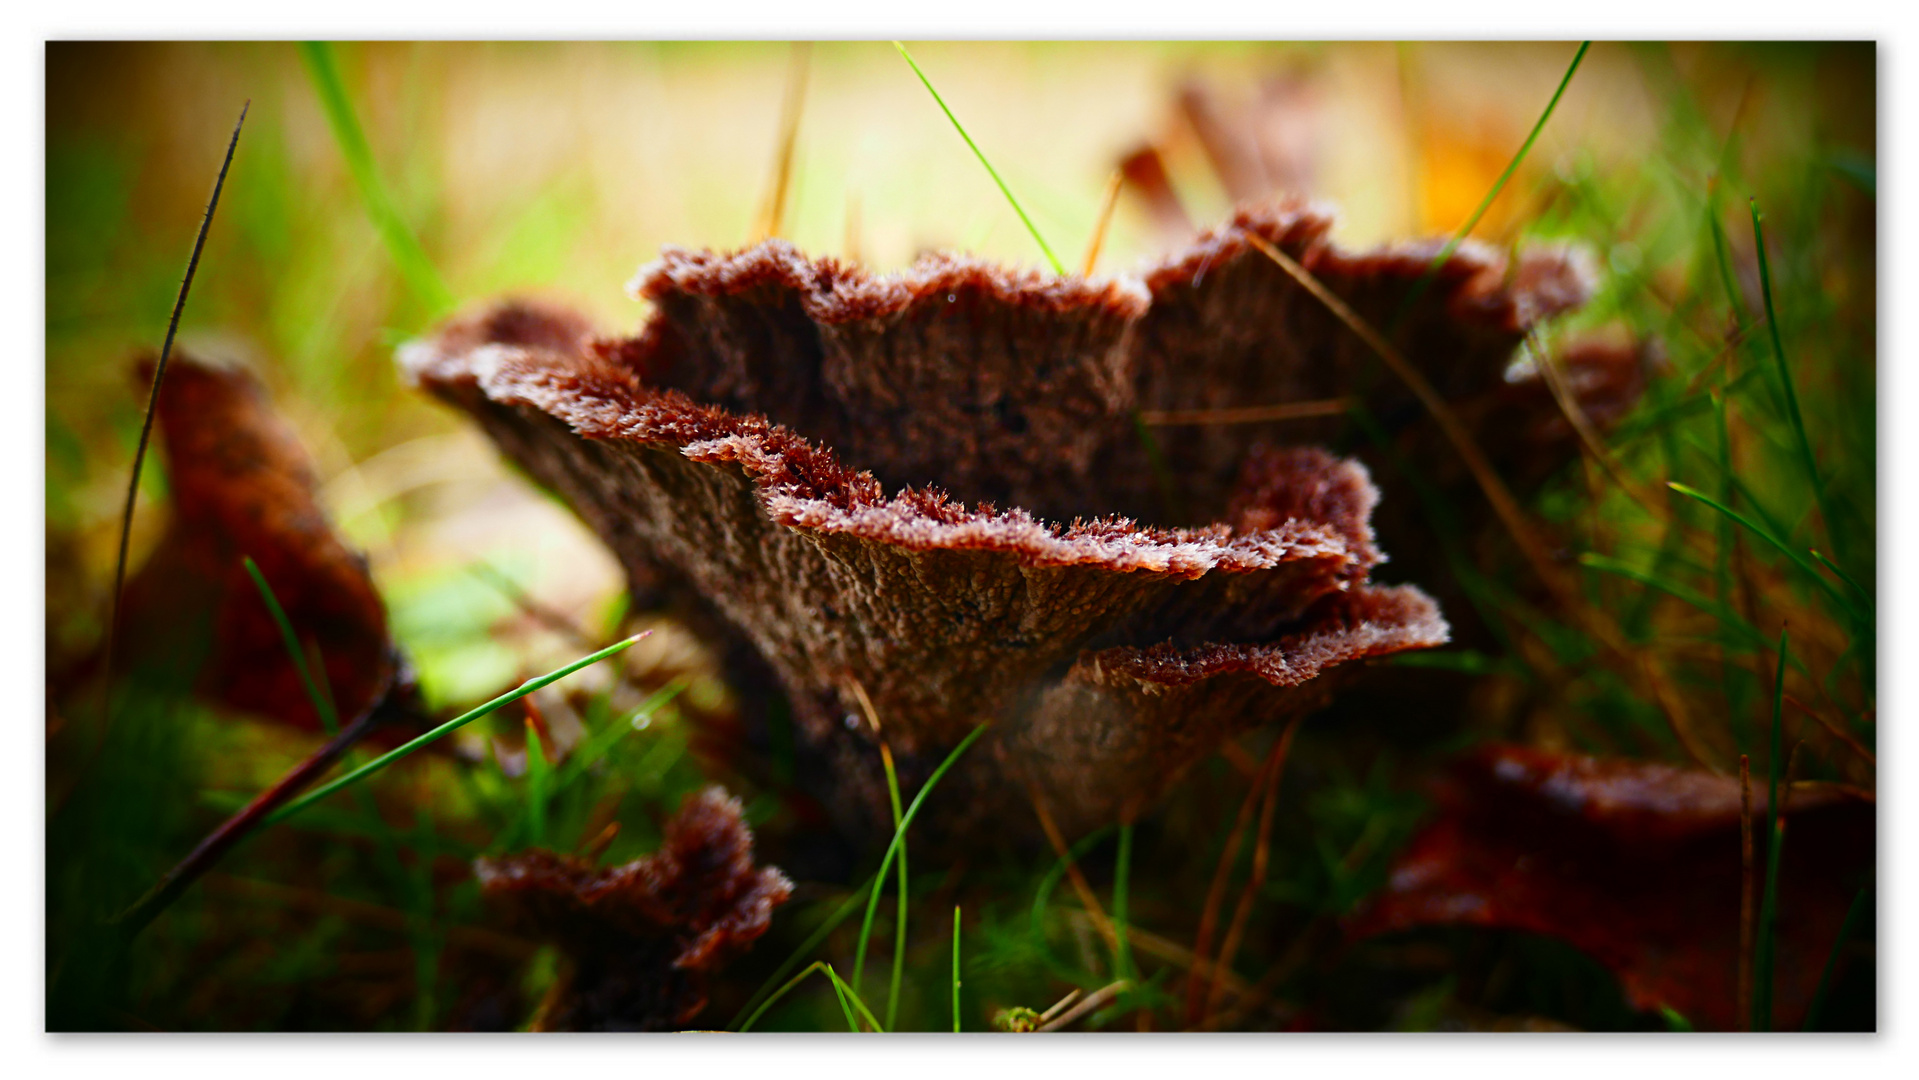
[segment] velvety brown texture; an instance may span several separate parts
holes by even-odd
[[[395,663],[384,608],[361,555],[344,546],[316,503],[316,479],[307,456],[250,374],[203,364],[181,354],[170,363],[160,391],[157,414],[171,497],[171,521],[153,553],[127,584],[121,622],[130,670],[196,679],[197,692],[221,704],[316,731],[322,725],[265,602],[244,567],[243,558],[254,559],[300,639],[324,657],[324,673],[342,724],[370,708],[393,680]],[[309,653],[309,669],[320,674]]]
[[[539,1015],[540,1029],[566,1031],[657,1031],[683,1028],[705,1007],[704,976],[767,931],[774,908],[788,900],[793,886],[777,868],[754,868],[752,834],[744,822],[739,801],[715,786],[689,798],[666,826],[663,844],[654,854],[620,867],[599,870],[586,860],[539,849],[475,862],[475,871],[485,896],[502,910],[514,930],[557,944],[569,965]]]
[[[1564,939],[1612,969],[1635,1008],[1673,1007],[1701,1028],[1736,1028],[1741,890],[1741,795],[1737,778],[1622,759],[1597,759],[1510,746],[1490,746],[1463,760],[1440,791],[1440,816],[1400,855],[1386,889],[1355,914],[1348,929],[1355,938],[1425,925],[1460,924],[1532,931]],[[1794,1029],[1803,1021],[1849,905],[1874,864],[1875,805],[1869,795],[1836,785],[1800,782],[1782,795],[1786,828],[1780,871],[1774,994],[1774,1028]],[[1758,881],[1765,875],[1765,780],[1752,792]]]
[[[1382,325],[1411,289],[1437,246],[1353,256],[1327,244],[1325,217],[1297,203],[1248,210],[1140,280],[1058,279],[941,255],[886,279],[827,260],[809,261],[779,240],[730,256],[670,250],[634,286],[657,310],[638,338],[604,341],[570,313],[508,303],[407,348],[403,364],[423,385],[474,414],[514,460],[569,501],[621,557],[634,581],[660,589],[719,637],[749,643],[791,699],[795,718],[871,822],[886,817],[857,684],[910,777],[925,770],[977,723],[994,721],[996,732],[949,781],[974,816],[1025,815],[1024,792],[1034,786],[1070,832],[1139,811],[1225,736],[1322,704],[1331,683],[1321,672],[1366,657],[1444,642],[1446,625],[1422,593],[1367,584],[1378,553],[1367,521],[1377,497],[1364,467],[1309,448],[1272,449],[1326,435],[1336,421],[1153,429],[1158,464],[1140,436],[1136,411],[1275,404],[1343,394],[1364,375],[1369,355],[1346,328],[1244,239],[1249,231],[1280,245]],[[1588,284],[1568,255],[1530,255],[1514,266],[1470,243],[1437,276],[1404,321],[1399,342],[1448,393],[1498,387],[1513,347],[1537,320],[1580,302]],[[1410,396],[1392,386],[1377,399],[1392,414]]]

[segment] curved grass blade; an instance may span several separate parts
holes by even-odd
[[[834,913],[827,918],[782,964],[727,1025],[729,1029],[743,1032],[785,989],[775,992],[772,998],[762,1004],[772,986],[804,956],[815,948],[854,911],[865,894],[867,888],[863,887],[854,890]]]
[[[1440,269],[1446,264],[1500,194],[1507,183],[1528,154],[1555,110],[1590,46],[1590,40],[1581,44],[1551,99],[1526,139],[1488,193],[1473,213],[1428,265],[1427,269],[1401,303],[1389,323],[1389,332],[1397,329],[1404,318],[1430,285]]]
[[[961,1003],[960,999],[961,981],[960,975],[961,955],[961,907],[957,904],[954,909],[951,988],[952,1006],[952,1031],[957,1034],[961,1032]]]
[[[1850,906],[1826,961],[1802,1030],[1809,1032],[1818,1030],[1829,991],[1832,977],[1845,944],[1850,941],[1863,917],[1867,903],[1871,896],[1871,885],[1860,888]]]
[[[395,749],[285,805],[266,818],[263,824],[277,823],[335,792],[351,785],[420,748],[537,690],[582,669],[625,650],[651,632],[645,631],[544,675],[528,680],[517,688],[447,722]]]
[[[149,444],[161,385],[165,375],[177,331],[217,205],[236,150],[238,141],[250,104],[250,99],[243,106],[233,131],[195,239],[194,245],[172,310],[156,367],[138,440],[122,515],[103,661],[103,681],[108,690],[107,719],[111,720],[111,685],[122,594],[129,549],[131,526],[144,459]]]
[[[1804,424],[1793,379],[1785,357],[1782,340],[1774,308],[1769,266],[1764,239],[1761,214],[1755,200],[1750,200],[1750,208],[1767,323],[1779,377],[1788,409],[1788,414],[1803,464],[1813,488],[1828,538],[1835,550],[1843,558],[1841,530],[1833,515],[1826,487],[1817,465]]]
[[[296,632],[261,571],[250,557],[243,557],[244,567],[254,582],[281,634],[290,659],[328,735],[332,736],[338,733],[338,720],[330,695],[323,694],[308,667]]]
[[[784,984],[755,1009],[744,1021],[735,1027],[740,1034],[750,1030],[764,1012],[786,995],[808,976],[816,971],[825,969],[827,965],[824,961],[814,961]]]
[[[825,964],[824,970],[844,1002],[849,1001],[875,1032],[884,1033],[887,1029],[880,1025],[858,994],[839,977],[836,971],[830,964]],[[857,1034],[858,1027],[849,1013],[849,1023]]]
[[[1112,921],[1116,938],[1115,951],[1116,978],[1120,980],[1132,980],[1133,967],[1128,927],[1129,882],[1132,845],[1134,829],[1133,822],[1122,823],[1119,830],[1115,873]]]
[[[908,851],[906,843],[902,841],[898,857],[897,904],[893,964],[889,981],[885,1030],[893,1030],[897,1015],[897,1007],[902,978],[907,935],[909,892],[909,881],[907,865]],[[900,830],[902,823],[902,805],[894,762],[889,748],[881,744],[882,757],[895,828]]]
[[[1067,873],[1071,864],[1104,839],[1109,827],[1098,830],[1084,837],[1057,858],[1054,865],[1042,879],[1035,895],[1030,914],[1030,927],[1035,950],[1049,967],[1057,969],[1066,967],[1050,951],[1045,938],[1045,914],[1054,892]]]
[[[905,813],[882,859],[878,873],[873,880],[856,951],[853,986],[860,985],[864,960],[884,880],[895,856],[904,842],[905,833],[919,809],[942,777],[967,749],[983,735],[990,725],[983,722],[964,738],[947,756],[928,778]]]
[[[1858,617],[1861,613],[1805,556],[1801,555],[1771,532],[1708,495],[1677,482],[1668,482],[1669,488],[1705,504],[1743,527],[1779,551],[1801,569],[1847,611]]]
[[[395,206],[375,167],[371,147],[358,121],[337,67],[330,42],[301,42],[300,49],[335,138],[360,191],[366,211],[411,291],[433,317],[445,313],[455,305],[455,298]]]
[[[1064,278],[1066,272],[1059,260],[997,172],[943,100],[901,42],[894,40],[893,45],[909,65],[991,177],[1040,248],[1055,274]]]
[[[1580,565],[1619,576],[1666,594],[1718,619],[1722,625],[1734,631],[1749,643],[1763,646],[1766,642],[1764,635],[1741,616],[1726,605],[1678,584],[1640,570],[1621,560],[1595,553],[1584,553],[1579,556]]]

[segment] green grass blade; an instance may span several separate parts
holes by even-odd
[[[1787,631],[1782,627],[1778,645],[1777,673],[1774,691],[1768,767],[1767,857],[1763,894],[1757,924],[1755,950],[1752,1031],[1771,1031],[1774,966],[1776,941],[1777,887],[1783,835],[1780,825],[1779,803],[1782,745],[1783,684],[1787,665]]]
[[[1677,1033],[1690,1033],[1696,1030],[1694,1026],[1689,1019],[1670,1006],[1662,1005],[1659,1010],[1662,1019],[1665,1023],[1669,1031]]]
[[[952,1006],[952,1031],[957,1034],[961,1032],[961,1003],[960,999],[961,981],[960,973],[961,959],[961,907],[957,904],[954,909],[951,988]]]
[[[526,814],[528,842],[533,847],[544,847],[546,842],[546,812],[550,766],[546,759],[543,742],[532,719],[525,720],[526,744]]]
[[[1817,1031],[1823,1012],[1836,966],[1845,945],[1853,936],[1863,916],[1868,901],[1871,897],[1870,885],[1860,887],[1849,907],[1825,964],[1802,1029],[1808,1032]]]
[[[897,912],[894,939],[895,949],[888,990],[885,1030],[893,1030],[897,1015],[897,1007],[902,980],[907,933],[909,892],[907,863],[908,847],[904,839],[900,846],[897,868]],[[902,802],[899,792],[896,770],[890,753],[882,756],[895,828],[900,830],[902,823]]]
[[[1030,929],[1035,950],[1046,964],[1054,968],[1064,967],[1050,951],[1045,934],[1045,916],[1053,893],[1066,874],[1068,866],[1104,839],[1109,826],[1095,831],[1070,846],[1067,853],[1057,858],[1053,866],[1042,879],[1036,891],[1030,914]]]
[[[761,1016],[809,975],[817,971],[825,970],[827,966],[824,961],[814,961],[789,980],[763,1002],[742,1022],[736,1025],[737,1032],[742,1033],[748,1032]]]
[[[1595,553],[1584,553],[1579,558],[1580,564],[1589,568],[1623,577],[1664,593],[1718,619],[1723,625],[1751,643],[1764,644],[1765,639],[1762,633],[1729,607],[1684,586],[1639,570],[1620,560]]]
[[[1431,283],[1439,271],[1449,260],[1495,201],[1528,154],[1555,110],[1590,46],[1590,40],[1581,43],[1555,92],[1529,134],[1496,182],[1473,213],[1428,265],[1427,269],[1401,303],[1390,322],[1389,331],[1396,329]]]
[[[654,715],[672,701],[691,684],[686,677],[677,677],[629,712],[586,740],[557,772],[552,791],[559,792],[577,780],[593,765],[606,756],[618,742],[636,730],[635,724]]]
[[[539,677],[528,680],[517,688],[447,722],[327,784],[317,788],[292,801],[266,817],[262,825],[277,823],[335,792],[351,785],[394,762],[466,725],[566,676],[625,650],[645,636],[644,632]]]
[[[1113,899],[1112,921],[1115,935],[1115,980],[1131,980],[1133,968],[1128,928],[1129,886],[1131,856],[1134,827],[1131,822],[1125,822],[1119,828]]]
[[[1876,606],[1873,596],[1849,575],[1829,558],[1816,549],[1812,549],[1809,554],[1817,561],[1828,569],[1858,594],[1862,602],[1870,606]]]
[[[831,915],[790,955],[729,1023],[728,1029],[744,1032],[765,1008],[761,1003],[773,986],[803,957],[819,945],[829,934],[849,917],[866,894],[866,887],[853,891],[835,912]],[[786,992],[782,989],[774,997]]]
[[[1842,531],[1832,513],[1826,486],[1820,473],[1804,424],[1793,379],[1784,352],[1781,334],[1775,312],[1768,259],[1765,246],[1761,215],[1755,200],[1751,200],[1750,206],[1765,312],[1779,378],[1788,408],[1788,414],[1803,464],[1813,488],[1816,501],[1830,541],[1836,553],[1844,558]]]
[[[928,778],[905,813],[882,859],[878,873],[873,880],[856,951],[853,986],[860,985],[861,973],[884,880],[895,856],[904,842],[905,833],[921,806],[942,777],[967,749],[985,733],[989,725],[983,722],[964,738],[947,756]]]
[[[323,694],[307,664],[297,635],[275,594],[254,561],[249,557],[243,557],[244,567],[254,582],[279,630],[290,659],[327,734],[331,736],[338,734],[338,719],[329,694]]]
[[[833,967],[829,964],[824,966],[826,973],[844,1001],[850,1001],[852,1005],[867,1022],[875,1032],[884,1032],[888,1030],[880,1025],[858,994],[839,977]],[[849,1013],[849,1022],[857,1034],[858,1028]]]
[[[301,53],[325,111],[329,125],[359,189],[368,215],[409,287],[431,316],[443,314],[454,306],[455,298],[396,208],[375,167],[371,147],[359,123],[338,70],[330,42],[302,42]]]
[[[830,965],[823,965],[826,973],[849,1029],[849,1033],[860,1034],[860,1029],[847,997],[849,990],[835,975]]]
[[[1844,608],[1856,616],[1861,613],[1814,565],[1809,559],[1800,554],[1770,531],[1717,500],[1681,483],[1669,482],[1668,487],[1708,506],[1742,526],[1786,556]]]
[[[1062,277],[1066,274],[1061,263],[998,173],[955,116],[901,42],[893,41],[894,46],[909,65],[996,184],[1040,248],[1055,274]]]
[[[1743,327],[1746,321],[1743,300],[1734,280],[1724,229],[1719,220],[1716,199],[1709,198],[1707,214],[1721,283],[1726,292],[1736,327]]]

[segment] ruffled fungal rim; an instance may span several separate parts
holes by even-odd
[[[678,390],[647,387],[635,373],[604,358],[604,346],[580,334],[571,353],[550,340],[536,344],[493,343],[461,347],[493,326],[512,324],[533,315],[551,323],[557,316],[511,305],[451,325],[438,336],[402,345],[398,363],[416,385],[472,386],[495,404],[533,408],[562,421],[581,438],[673,446],[692,461],[738,464],[752,479],[766,511],[777,524],[924,551],[936,549],[993,551],[1011,555],[1027,566],[1093,566],[1194,578],[1212,571],[1249,573],[1307,559],[1332,561],[1346,580],[1361,578],[1386,557],[1375,548],[1369,519],[1378,496],[1364,466],[1355,461],[1326,458],[1341,513],[1332,521],[1294,519],[1239,535],[1226,523],[1195,529],[1167,529],[1113,517],[1060,525],[1041,521],[1019,508],[1001,511],[988,504],[969,506],[931,488],[906,488],[889,499],[872,473],[852,470],[828,450],[757,414],[743,415],[695,402]]]
[[[1382,277],[1423,275],[1449,242],[1444,238],[1390,242],[1364,251],[1345,249],[1329,238],[1338,218],[1330,204],[1298,199],[1239,206],[1228,220],[1202,233],[1183,250],[1148,261],[1135,274],[1060,276],[1032,267],[1010,267],[968,254],[929,252],[902,270],[880,273],[828,256],[813,258],[779,237],[728,253],[671,245],[638,269],[625,290],[635,300],[656,301],[669,293],[723,297],[770,285],[794,290],[808,316],[826,326],[897,316],[922,299],[967,288],[1009,305],[1059,312],[1092,309],[1130,322],[1145,315],[1158,295],[1172,285],[1202,280],[1209,267],[1249,251],[1248,233],[1277,246],[1297,244],[1308,249],[1301,263],[1312,271]],[[1584,304],[1595,293],[1598,274],[1589,250],[1569,243],[1530,246],[1513,263],[1496,247],[1468,237],[1434,273],[1431,287],[1449,298],[1453,314],[1513,333]]]

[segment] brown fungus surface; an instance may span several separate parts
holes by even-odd
[[[752,837],[738,800],[715,786],[690,797],[666,826],[663,844],[656,853],[623,866],[601,869],[583,859],[538,849],[475,862],[482,892],[515,930],[558,945],[568,964],[535,1022],[542,1031],[657,1031],[684,1028],[706,1005],[704,977],[768,930],[774,909],[791,897],[792,885],[778,869],[754,867]]]
[[[1059,279],[941,255],[884,278],[771,241],[732,256],[670,250],[634,283],[656,312],[636,339],[601,339],[577,315],[512,302],[462,320],[402,352],[402,364],[421,385],[476,416],[510,458],[566,499],[618,553],[632,578],[666,598],[778,683],[804,733],[828,763],[840,817],[874,827],[887,817],[872,740],[886,739],[912,784],[978,723],[993,722],[994,734],[946,783],[935,819],[1031,823],[1027,792],[1043,797],[1069,832],[1142,811],[1189,765],[1235,733],[1320,706],[1352,661],[1445,642],[1447,624],[1419,590],[1368,583],[1381,555],[1368,523],[1378,495],[1364,466],[1300,444],[1329,439],[1336,421],[1161,427],[1142,440],[1140,412],[1276,404],[1349,394],[1369,375],[1370,357],[1351,332],[1245,240],[1250,231],[1287,250],[1368,318],[1385,325],[1425,271],[1434,247],[1351,255],[1327,243],[1328,219],[1306,206],[1285,204],[1243,212],[1140,280]],[[1539,320],[1580,303],[1589,287],[1578,261],[1560,252],[1526,257],[1514,265],[1470,243],[1425,288],[1395,336],[1449,396],[1496,391],[1515,346]],[[1412,397],[1382,374],[1370,402],[1402,425]],[[862,691],[881,724],[877,734],[862,719]]]

